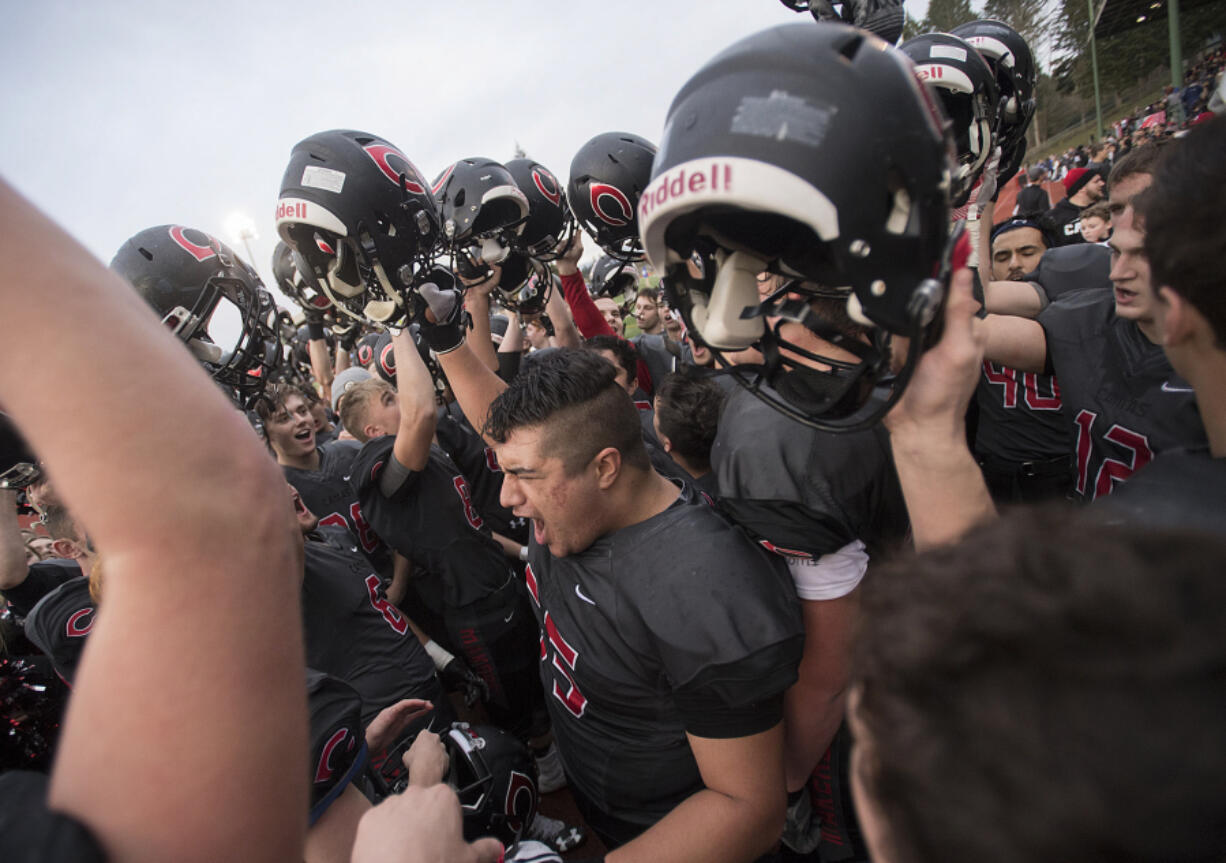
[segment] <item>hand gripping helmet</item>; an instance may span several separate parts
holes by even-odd
[[[960,206],[966,202],[993,149],[999,96],[994,75],[977,51],[960,38],[945,33],[932,33],[915,37],[902,44],[899,48],[911,58],[921,79],[933,86],[952,123],[958,163],[951,192],[954,206]]]
[[[1016,174],[1024,158],[1026,149],[1026,134],[1035,112],[1036,71],[1031,52],[1024,38],[1015,30],[1003,22],[988,19],[965,23],[952,29],[951,34],[960,37],[977,49],[995,75],[1000,97],[998,112],[998,130],[999,144],[1002,148],[1001,177],[1009,178]]]
[[[572,160],[567,191],[567,200],[576,220],[607,254],[622,261],[639,261],[645,252],[640,244],[637,211],[639,199],[651,177],[651,168],[657,149],[645,139],[629,133],[610,132],[596,136],[583,145]]]
[[[22,489],[34,484],[41,478],[41,469],[37,458],[7,413],[0,412],[0,489]]]
[[[468,278],[479,277],[489,271],[484,265],[476,262],[499,263],[506,257],[510,247],[529,216],[529,202],[509,172],[501,163],[486,158],[474,157],[457,161],[436,178],[431,188],[438,205],[442,222],[443,245],[451,252],[458,272]]]
[[[282,183],[275,219],[280,237],[300,256],[306,267],[299,270],[306,282],[327,296],[344,315],[380,325],[395,322],[413,311],[407,307],[421,271],[429,265],[440,232],[437,208],[422,175],[403,153],[385,140],[363,132],[338,130],[317,133],[294,146]]]
[[[919,355],[921,339],[913,338],[905,366],[896,375],[890,370],[890,333],[923,336],[938,316],[946,291],[939,277],[950,254],[948,189],[953,152],[939,108],[905,56],[864,31],[832,23],[801,23],[772,28],[739,41],[707,63],[679,92],[670,107],[653,178],[640,201],[639,222],[648,258],[661,273],[669,305],[681,311],[687,327],[716,351],[761,346],[764,364],[738,367],[737,379],[775,408],[810,426],[836,431],[868,427],[898,399]],[[807,354],[835,372],[817,372],[781,352],[783,321],[796,322],[861,359],[854,364]],[[843,338],[803,300],[785,300],[788,292],[827,298],[843,317],[868,326],[869,343]],[[756,276],[766,270],[791,280],[765,300],[760,296]],[[766,317],[782,319],[771,328]]]
[[[142,231],[126,241],[109,266],[128,281],[240,407],[247,408],[263,391],[265,380],[275,371],[281,359],[280,327],[275,304],[256,272],[219,241],[200,231],[176,225],[164,225]]]
[[[575,229],[575,222],[567,203],[563,188],[555,175],[542,165],[528,158],[518,158],[507,162],[505,166],[529,204],[528,216],[518,236],[511,239],[512,248],[542,261],[550,261],[558,258]]]
[[[456,790],[462,806],[464,838],[469,842],[484,836],[493,836],[509,848],[517,842],[536,814],[539,799],[537,767],[527,747],[512,735],[495,727],[457,722],[441,738],[450,758],[450,768],[445,781]]]
[[[632,266],[606,255],[597,260],[592,267],[589,283],[589,292],[594,297],[606,296],[614,298],[634,289],[637,282],[637,276]]]
[[[785,6],[799,12],[809,11],[817,21],[840,21],[870,31],[893,46],[903,32],[905,21],[903,9],[903,0],[781,0]],[[833,6],[842,3],[841,15]]]
[[[501,263],[501,273],[497,288],[499,299],[503,307],[522,315],[538,314],[544,312],[552,285],[552,275],[546,266],[538,260],[522,253],[513,252]]]

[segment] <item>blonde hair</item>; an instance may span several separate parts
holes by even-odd
[[[348,388],[339,400],[338,406],[341,423],[347,432],[360,442],[365,443],[369,438],[364,431],[372,400],[381,397],[384,392],[395,392],[390,384],[380,379],[374,378],[357,383]]]

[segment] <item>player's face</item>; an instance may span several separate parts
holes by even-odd
[[[663,307],[663,316],[664,328],[669,337],[674,341],[678,342],[682,340],[684,329],[684,325],[680,313],[676,310],[667,307]]]
[[[1157,299],[1151,283],[1149,263],[1143,250],[1144,234],[1134,226],[1132,210],[1127,208],[1116,223],[1109,244],[1112,255],[1112,266],[1110,275],[1114,288],[1116,315],[1144,324],[1154,322],[1157,311]]]
[[[310,405],[310,410],[312,417],[314,430],[317,433],[324,430],[328,423],[327,409],[322,400]]]
[[[367,417],[367,428],[374,427],[375,436],[395,434],[399,427],[401,415],[397,394],[391,389],[381,391],[376,402],[370,407]]]
[[[600,510],[600,493],[593,471],[587,469],[569,477],[560,458],[542,453],[543,429],[538,426],[516,428],[503,444],[495,445],[496,454],[504,474],[500,502],[517,516],[531,519],[536,543],[547,547],[553,556],[562,557],[583,551],[603,533],[600,519],[592,517]]]
[[[1087,196],[1092,203],[1101,200],[1104,195],[1105,182],[1101,175],[1095,175],[1091,180],[1087,182],[1084,188]]]
[[[287,485],[289,489],[292,508],[300,530],[304,534],[314,530],[318,525],[320,519],[306,507],[295,487]]]
[[[640,330],[647,331],[657,328],[660,324],[660,317],[658,305],[651,297],[641,296],[636,299],[634,314]]]
[[[315,438],[314,421],[306,400],[298,395],[289,395],[281,408],[271,415],[265,424],[265,430],[272,449],[279,457],[299,458],[315,451]]]
[[[1128,176],[1114,183],[1110,189],[1109,202],[1109,208],[1113,223],[1122,214],[1125,208],[1136,195],[1148,188],[1152,181],[1152,175],[1141,173]]]
[[[998,280],[1018,280],[1036,268],[1046,247],[1041,233],[1037,228],[1021,227],[999,234],[992,243],[992,277]]]
[[[549,337],[544,327],[539,322],[531,321],[525,326],[525,338],[532,347],[538,349],[549,347]]]
[[[602,297],[595,300],[595,304],[601,315],[613,331],[614,334],[620,336],[623,334],[623,322],[617,302],[611,298],[607,297]]]
[[[704,345],[697,343],[687,334],[685,341],[690,347],[695,365],[706,367],[713,364],[713,357],[709,349]]]

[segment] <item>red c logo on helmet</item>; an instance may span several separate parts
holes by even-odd
[[[314,779],[316,783],[325,782],[333,776],[334,772],[329,763],[333,754],[349,735],[349,729],[340,727],[332,736],[323,747]],[[355,741],[350,738],[349,745],[345,748],[345,752],[352,751]]]
[[[169,229],[169,236],[173,241],[200,262],[217,256],[216,240],[201,232],[194,231],[207,239],[209,245],[200,245],[189,240],[185,234],[186,229],[181,226],[174,226]]]
[[[440,190],[445,184],[447,180],[451,175],[456,164],[454,163],[448,167],[432,186],[431,191],[433,195],[437,196]]]
[[[394,352],[394,346],[390,343],[381,350],[379,361],[380,366],[388,377],[396,377],[396,366]]]
[[[426,189],[415,179],[421,177],[414,165],[409,161],[405,155],[392,146],[385,144],[371,144],[363,147],[365,151],[384,175],[399,188],[401,184],[401,174],[406,175],[405,187],[415,194],[424,194]],[[404,170],[398,170],[391,165],[389,160],[390,156],[395,156],[404,163]]]
[[[532,169],[531,174],[534,185],[543,196],[555,205],[559,205],[561,194],[560,187],[555,177],[545,169],[539,166]]]
[[[508,826],[517,833],[522,831],[526,823],[531,817],[535,809],[532,798],[532,782],[524,773],[512,770],[509,774],[503,813],[507,816]]]
[[[633,208],[628,199],[620,189],[607,184],[593,183],[590,187],[590,201],[596,215],[608,224],[617,227],[625,226],[634,219]],[[620,214],[606,212],[603,208],[603,202],[606,198],[611,199],[620,210]]]
[[[85,637],[91,631],[93,623],[93,615],[96,608],[90,607],[78,611],[71,615],[66,624],[66,636],[76,638]]]

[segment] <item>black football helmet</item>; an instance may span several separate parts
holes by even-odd
[[[431,189],[439,208],[442,225],[443,245],[452,255],[456,271],[467,278],[476,278],[488,273],[487,263],[499,263],[505,258],[529,216],[529,202],[508,170],[500,163],[488,158],[476,157],[459,160],[448,167],[435,179]]]
[[[645,139],[629,133],[611,132],[597,135],[582,146],[572,160],[567,188],[567,201],[576,220],[608,255],[623,261],[642,261],[644,251],[639,241],[637,214],[639,199],[651,177],[656,147]]]
[[[899,48],[913,60],[918,76],[933,87],[952,123],[958,163],[953,179],[951,195],[954,206],[961,206],[966,202],[993,150],[999,95],[994,75],[978,52],[959,37],[943,33],[931,33],[915,37],[902,44]]]
[[[445,781],[456,790],[462,806],[464,838],[468,841],[492,835],[509,848],[518,841],[536,814],[539,800],[537,766],[526,745],[507,732],[492,726],[456,722],[440,737],[450,757],[450,768]]]
[[[496,287],[499,300],[503,307],[522,315],[540,314],[544,312],[553,283],[553,278],[548,268],[538,260],[522,253],[513,252],[502,262],[499,281]]]
[[[120,247],[109,267],[125,278],[184,343],[239,407],[246,408],[262,393],[266,379],[275,372],[282,356],[276,305],[255,271],[224,245],[201,231],[176,225],[162,225],[138,233]]]
[[[602,296],[617,297],[633,289],[637,282],[637,277],[632,266],[625,262],[606,255],[597,260],[593,265],[588,283],[589,292],[594,298]]]
[[[511,240],[512,248],[542,261],[557,260],[575,230],[575,221],[566,200],[564,190],[556,176],[541,164],[526,158],[518,158],[507,162],[505,166],[529,204],[529,213],[520,233]]]
[[[999,146],[1002,150],[1000,176],[1007,179],[1015,175],[1023,162],[1026,150],[1026,135],[1036,108],[1036,69],[1031,52],[1024,38],[1010,26],[1000,21],[985,19],[959,25],[951,30],[951,34],[960,37],[977,49],[995,75],[1000,97],[997,122]]]
[[[20,489],[28,487],[38,482],[42,474],[38,459],[7,413],[0,412],[0,489]]]
[[[857,430],[874,424],[900,396],[931,326],[938,321],[946,290],[940,278],[950,254],[948,193],[953,146],[934,96],[920,82],[906,56],[866,32],[835,23],[801,23],[772,28],[739,41],[711,60],[683,86],[671,104],[652,179],[639,204],[640,229],[649,260],[661,273],[669,306],[681,311],[687,327],[717,352],[759,346],[765,361],[757,366],[735,366],[737,381],[797,421],[829,431]],[[860,358],[854,363],[819,356],[784,340],[779,328],[791,320]],[[809,299],[788,299],[789,293],[837,301],[842,317],[869,328],[870,342],[844,337],[834,324],[815,313]],[[911,335],[911,349],[900,372],[892,372],[890,334]],[[784,286],[767,297],[760,296],[757,277],[763,270],[784,276]],[[798,353],[834,371],[821,372],[793,359]]]
[[[438,211],[423,176],[399,149],[382,138],[359,131],[337,130],[315,134],[294,146],[282,183],[275,219],[280,236],[301,258],[299,272],[310,287],[327,296],[343,315],[381,325],[397,322],[415,313],[413,288],[418,284],[420,273],[429,266],[441,233]]]
[[[314,312],[322,315],[333,309],[333,304],[326,294],[317,289],[318,285],[313,279],[309,282],[301,275],[304,270],[309,272],[309,267],[297,252],[280,240],[274,250],[271,263],[273,275],[278,287],[285,296],[295,302],[306,312]]]

